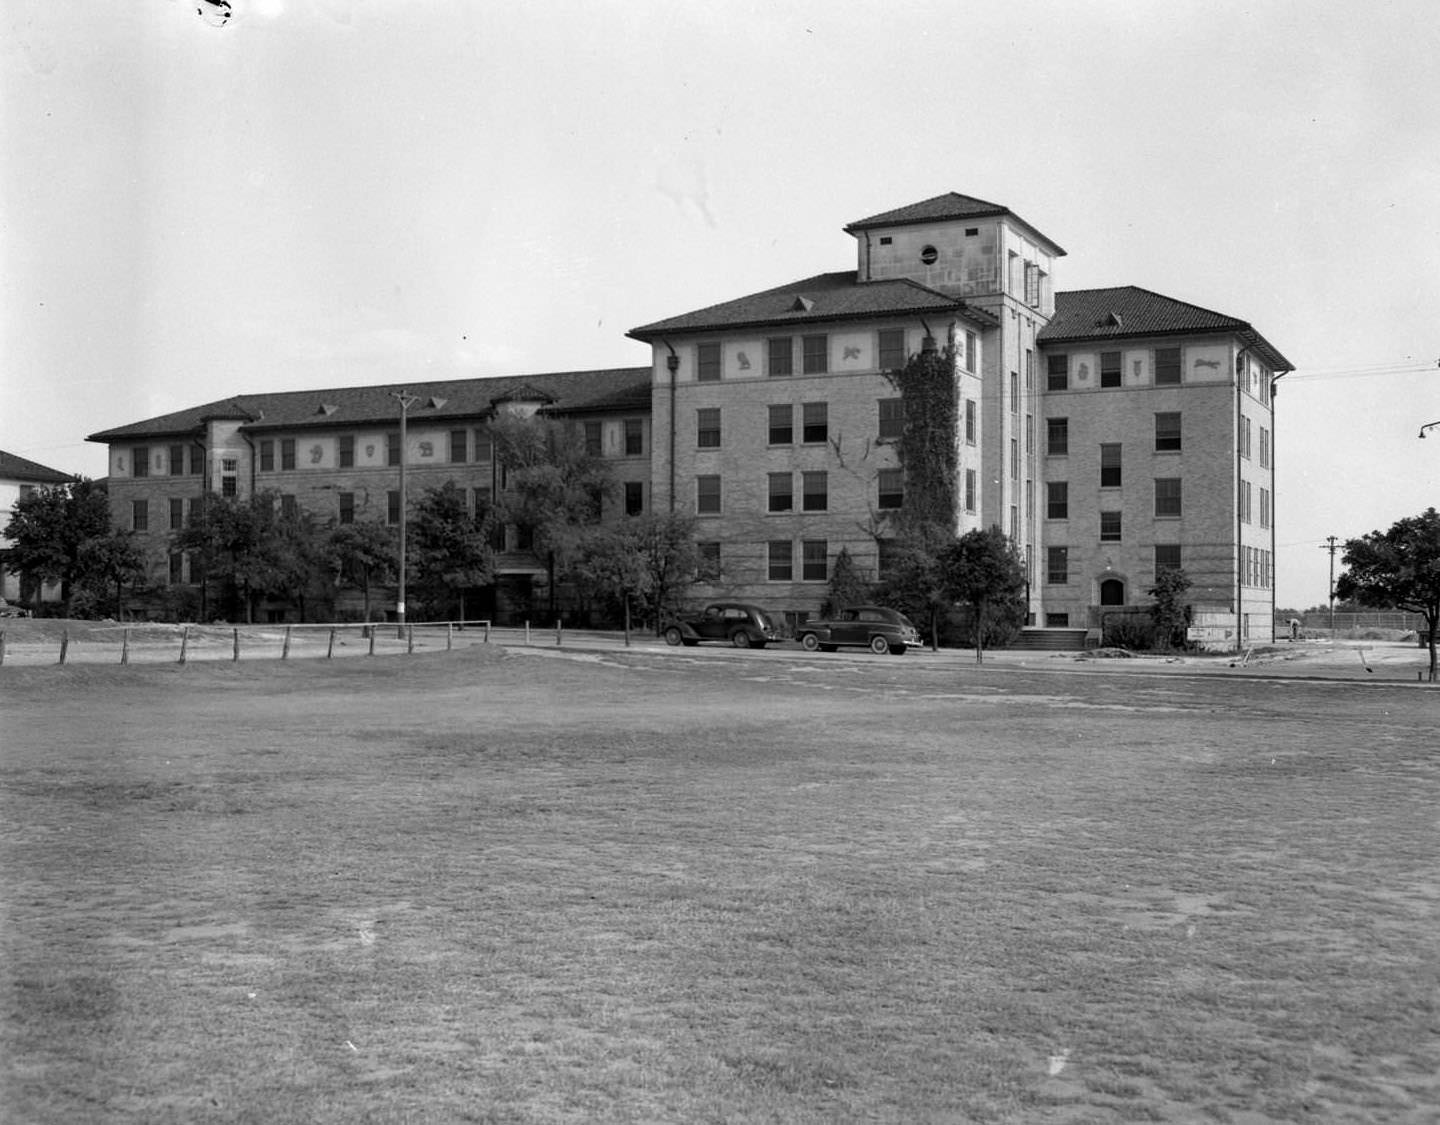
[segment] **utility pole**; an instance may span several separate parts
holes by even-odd
[[[1330,556],[1329,595],[1329,627],[1332,641],[1334,638],[1335,623],[1334,616],[1335,583],[1334,574],[1335,556],[1337,549],[1337,537],[1333,535],[1327,537],[1327,546],[1320,549],[1328,549]]]
[[[406,578],[407,560],[406,556],[407,488],[406,473],[407,451],[407,419],[408,409],[419,401],[419,396],[402,391],[390,393],[400,404],[399,459],[399,525],[398,554],[397,635],[404,640],[406,631]]]

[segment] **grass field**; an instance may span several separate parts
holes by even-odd
[[[569,654],[489,648],[352,662],[0,668],[0,1120],[19,1122],[1130,1122],[1435,1122],[1440,1115],[1440,898],[1436,694],[1417,687],[1009,668],[905,659],[691,650]]]

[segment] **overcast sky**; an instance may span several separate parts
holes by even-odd
[[[1003,204],[1063,246],[1057,289],[1133,284],[1247,320],[1296,365],[1277,398],[1278,597],[1281,606],[1323,604],[1329,584],[1325,536],[1353,537],[1440,503],[1440,428],[1418,441],[1419,426],[1440,419],[1440,12],[1434,0],[1040,3],[603,0],[234,0],[228,22],[203,0],[0,0],[0,254],[0,448],[65,471],[104,475],[104,450],[85,435],[234,393],[647,364],[648,352],[626,329],[856,261],[844,223],[951,190]]]

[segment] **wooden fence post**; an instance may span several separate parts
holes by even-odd
[[[407,623],[406,629],[407,649],[407,653],[413,653],[414,649],[414,625]]]
[[[453,622],[447,622],[446,645],[446,652],[451,651],[453,647],[453,633],[454,627]]]
[[[238,628],[233,629],[233,651],[232,660],[238,662],[240,658],[240,641]]]
[[[129,659],[130,635],[130,630],[127,626],[122,633],[122,650],[120,660],[121,665],[128,665]]]
[[[329,631],[329,636],[327,648],[327,659],[333,658],[333,652],[336,636],[336,629],[333,625]]]
[[[189,633],[189,627],[187,624],[182,631],[182,639],[178,663],[184,665],[187,661],[187,653]]]
[[[62,632],[61,644],[58,663],[62,665],[66,664],[70,637],[68,629]]]
[[[377,630],[373,626],[368,629],[369,637],[369,644],[367,656],[373,656],[375,652],[375,639]]]
[[[0,665],[3,665],[5,657],[5,632],[0,629]]]
[[[282,660],[288,659],[290,651],[292,631],[291,627],[287,625],[284,635],[282,649]]]

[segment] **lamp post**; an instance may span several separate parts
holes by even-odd
[[[397,621],[398,637],[404,640],[406,620],[406,585],[407,569],[406,546],[407,504],[406,477],[407,449],[407,410],[419,400],[419,396],[403,391],[390,393],[400,403],[399,459],[399,515]]]

